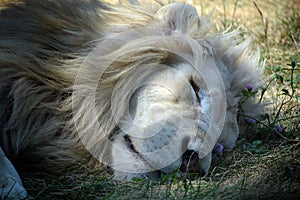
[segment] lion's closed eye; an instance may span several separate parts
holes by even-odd
[[[201,99],[199,94],[200,92],[200,87],[196,84],[194,80],[192,80],[191,78],[190,83],[192,89],[193,103],[195,107],[201,107]]]

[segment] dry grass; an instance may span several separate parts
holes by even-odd
[[[43,199],[162,199],[251,199],[300,199],[300,107],[299,102],[300,68],[299,63],[300,55],[299,45],[300,29],[299,0],[280,1],[270,0],[259,1],[245,0],[194,0],[187,3],[193,3],[199,11],[203,10],[203,14],[208,14],[214,9],[212,18],[217,21],[220,29],[230,27],[235,28],[239,27],[243,31],[250,33],[255,44],[260,48],[262,60],[266,60],[266,77],[271,77],[270,87],[267,88],[265,96],[274,101],[270,110],[269,118],[261,122],[270,127],[280,124],[286,130],[282,133],[271,130],[260,124],[250,127],[249,132],[241,137],[234,151],[226,153],[224,157],[212,170],[210,175],[194,181],[188,182],[183,181],[174,174],[164,177],[159,181],[136,180],[136,182],[125,184],[119,184],[110,180],[109,176],[105,172],[76,166],[66,175],[59,177],[55,177],[43,174],[36,174],[34,179],[30,176],[24,176],[24,184],[32,198]],[[292,60],[299,64],[293,70],[288,65]],[[293,75],[294,86],[291,86],[291,75]],[[285,94],[283,89],[287,90],[289,95]],[[249,33],[244,35],[249,38]]]

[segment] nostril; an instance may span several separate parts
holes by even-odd
[[[182,164],[180,168],[180,171],[186,173],[191,173],[189,172],[197,173],[201,173],[202,169],[201,170],[201,165],[200,160],[198,156],[197,152],[196,152],[192,150],[186,150],[182,157]]]
[[[198,155],[197,152],[196,152],[192,150],[188,150],[183,154],[183,158],[187,159],[191,161],[194,161],[198,159]]]

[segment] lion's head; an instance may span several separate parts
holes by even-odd
[[[75,83],[72,98],[73,111],[76,128],[83,143],[89,151],[98,159],[114,169],[115,176],[119,179],[130,179],[135,176],[156,176],[158,172],[169,173],[179,169],[184,172],[207,173],[211,164],[214,145],[218,142],[228,149],[233,149],[239,133],[237,116],[238,110],[238,102],[242,95],[241,91],[249,83],[259,86],[261,70],[257,68],[258,56],[251,54],[248,48],[249,42],[240,42],[237,38],[237,32],[214,32],[210,23],[203,17],[199,17],[195,8],[187,4],[170,4],[159,9],[150,20],[143,26],[127,29],[118,27],[116,31],[111,30],[96,46],[85,59],[78,73]],[[247,104],[243,110],[247,112]]]

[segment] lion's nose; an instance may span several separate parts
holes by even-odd
[[[199,158],[197,152],[196,152],[192,150],[186,150],[182,157],[182,164],[180,168],[180,171],[184,173],[196,173],[200,175],[204,175],[203,171],[201,167],[201,163]]]

